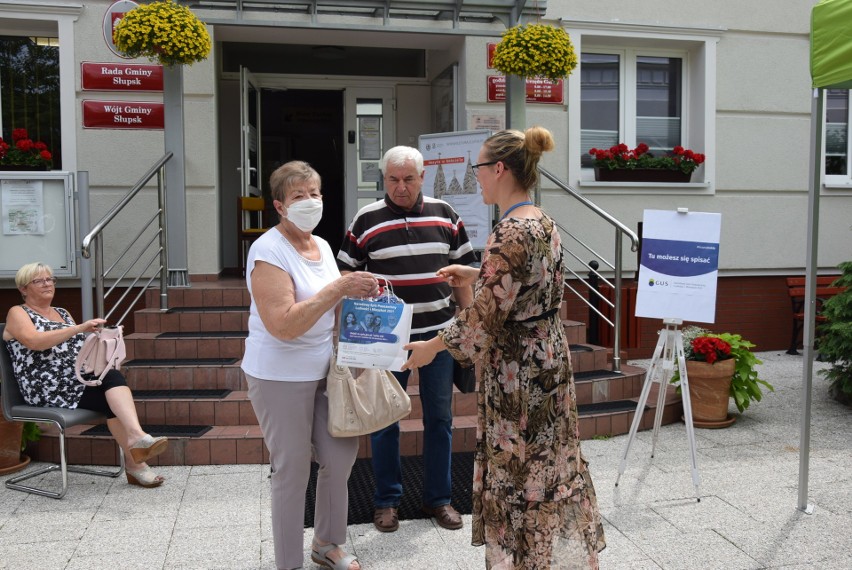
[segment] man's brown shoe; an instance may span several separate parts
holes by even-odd
[[[462,528],[463,524],[461,516],[450,504],[434,507],[422,506],[422,511],[427,514],[435,518],[438,525],[446,529],[455,530]]]
[[[399,529],[398,514],[398,509],[395,507],[385,507],[383,508],[376,508],[374,512],[374,525],[376,529],[382,532],[394,532]]]

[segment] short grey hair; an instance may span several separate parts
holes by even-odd
[[[388,150],[384,155],[380,162],[380,169],[384,175],[386,171],[386,166],[389,164],[397,166],[402,166],[408,161],[413,161],[415,165],[418,175],[424,173],[424,161],[423,156],[418,149],[406,146],[397,146]]]

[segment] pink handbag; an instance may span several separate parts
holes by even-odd
[[[119,370],[126,356],[126,350],[123,338],[123,326],[104,326],[86,338],[77,356],[75,364],[75,373],[79,381],[88,386],[101,386],[102,380],[109,370],[114,369]],[[82,375],[94,374],[95,378],[87,379]]]

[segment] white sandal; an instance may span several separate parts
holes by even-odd
[[[343,555],[339,560],[335,561],[328,557],[328,553],[340,547],[332,543],[324,546],[320,546],[316,543],[312,543],[312,549],[311,558],[313,562],[323,567],[330,568],[333,570],[348,570],[353,562],[357,562],[357,557],[342,550]]]
[[[147,464],[144,468],[134,471],[127,469],[125,471],[128,483],[146,488],[151,488],[160,486],[164,481],[164,479],[156,474]]]
[[[149,434],[147,434],[131,446],[130,453],[135,463],[143,463],[165,451],[168,446],[168,437],[158,437],[154,438]]]

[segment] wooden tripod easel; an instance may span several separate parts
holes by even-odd
[[[643,387],[620,464],[615,486],[617,487],[620,479],[626,468],[628,454],[642,419],[643,411],[648,399],[653,381],[660,374],[657,407],[655,413],[653,432],[651,457],[653,459],[664,408],[666,389],[673,374],[675,363],[678,367],[686,428],[690,451],[692,477],[696,498],[700,502],[699,486],[700,480],[697,466],[694,431],[689,386],[684,354],[682,333],[679,327],[682,323],[682,319],[663,319],[665,328],[660,331],[659,337]]]

